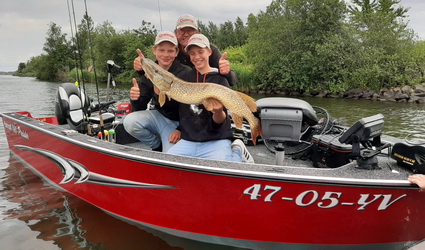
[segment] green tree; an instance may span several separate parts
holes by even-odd
[[[347,34],[344,25],[345,3],[341,0],[274,0],[267,8],[266,12],[261,12],[255,19],[252,15],[248,18],[249,30],[248,58],[252,58],[256,74],[262,83],[260,87],[269,88],[289,88],[293,90],[304,91],[327,89],[341,83],[346,73],[344,66]]]
[[[19,73],[23,73],[24,69],[25,71],[26,65],[26,64],[22,62],[20,63],[19,63],[17,72]]]
[[[47,33],[47,37],[43,49],[47,54],[41,57],[41,61],[38,69],[36,75],[37,78],[41,80],[56,81],[61,81],[69,70],[70,56],[71,52],[69,43],[66,39],[66,34],[61,33],[61,27],[54,23],[50,23],[48,32]]]
[[[357,67],[353,69],[353,76],[350,85],[354,85],[363,88],[379,89],[383,87],[388,87],[407,84],[412,82],[414,75],[418,68],[415,64],[410,52],[414,46],[414,35],[412,31],[408,29],[404,20],[407,16],[407,9],[399,5],[400,1],[396,0],[355,0],[349,7],[350,19],[353,30],[354,37],[358,43],[356,52],[357,56]]]
[[[235,46],[242,46],[245,44],[246,44],[248,37],[247,28],[244,24],[244,23],[240,17],[237,17],[237,18],[234,24],[235,40]]]
[[[220,25],[219,34],[219,35],[216,40],[216,44],[219,49],[222,50],[228,47],[233,46],[238,42],[234,41],[236,40],[234,28],[233,23],[229,21],[224,22],[226,23]]]
[[[142,44],[146,46],[150,46],[154,43],[157,32],[157,31],[154,25],[153,25],[149,22],[142,20],[141,26],[138,29],[134,30],[134,31],[138,37],[141,41],[141,45]]]
[[[123,44],[121,38],[112,25],[112,23],[106,21],[96,26],[95,31],[96,35],[93,41],[93,54],[91,55],[90,66],[94,67],[99,81],[102,82],[106,82],[107,73],[106,69],[108,60],[114,60],[118,63],[123,60],[121,54],[123,50]]]
[[[76,60],[81,60],[81,64],[77,62],[80,68],[86,68],[92,64],[91,53],[91,49],[93,48],[95,39],[96,39],[96,34],[95,30],[94,23],[91,17],[85,14],[82,19],[80,24],[78,26],[78,31],[75,36],[73,44],[77,53],[75,55]]]

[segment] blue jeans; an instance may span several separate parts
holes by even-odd
[[[210,159],[229,161],[238,162],[242,162],[242,155],[240,150],[236,149],[231,149],[231,141],[227,139],[218,140],[203,142],[194,142],[181,139],[181,140],[174,145],[167,153],[177,155]]]
[[[160,113],[156,110],[143,110],[141,111],[133,112],[127,115],[124,119],[123,124],[125,129],[128,133],[148,146],[153,149],[158,148],[162,144],[162,151],[167,152],[174,144],[169,142],[169,137],[172,132],[176,129],[180,122],[177,121],[173,121],[165,117]]]

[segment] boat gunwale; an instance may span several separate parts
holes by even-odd
[[[368,179],[310,175],[281,173],[286,169],[306,170],[321,173],[341,171],[341,168],[350,167],[351,163],[338,168],[316,168],[293,166],[280,166],[264,164],[253,164],[232,162],[171,155],[160,152],[156,152],[120,144],[116,144],[95,139],[94,137],[88,137],[87,142],[72,137],[76,137],[87,136],[82,134],[77,134],[68,136],[59,132],[48,130],[45,126],[57,127],[60,129],[59,125],[55,125],[43,122],[14,112],[0,113],[1,117],[9,119],[56,138],[93,151],[124,159],[142,163],[156,165],[162,167],[220,175],[224,175],[241,178],[247,178],[263,180],[284,181],[313,184],[321,184],[325,185],[334,184],[342,186],[369,187],[394,188],[400,187],[407,188],[418,188],[407,180],[385,179]],[[173,160],[161,160],[152,156],[159,154],[163,157],[173,157]],[[123,150],[131,151],[140,152],[137,154],[131,154]],[[218,167],[216,163],[223,164],[224,167]],[[115,149],[110,149],[111,145],[114,145]],[[260,170],[260,167],[265,168]],[[96,145],[89,143],[96,143]]]

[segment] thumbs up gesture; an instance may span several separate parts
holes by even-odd
[[[221,57],[219,60],[219,70],[220,74],[225,75],[229,74],[230,72],[230,65],[228,60],[226,59],[228,55],[226,51]]]
[[[137,49],[138,57],[134,59],[133,66],[136,71],[142,71],[143,69],[141,60],[145,57],[140,49]]]
[[[133,100],[138,100],[140,96],[140,91],[138,83],[136,79],[134,78],[132,79],[133,83],[133,87],[130,90],[130,99]]]

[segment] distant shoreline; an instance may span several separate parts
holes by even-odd
[[[8,72],[4,72],[0,71],[0,75],[12,75],[16,72],[15,71],[11,72],[13,71]]]

